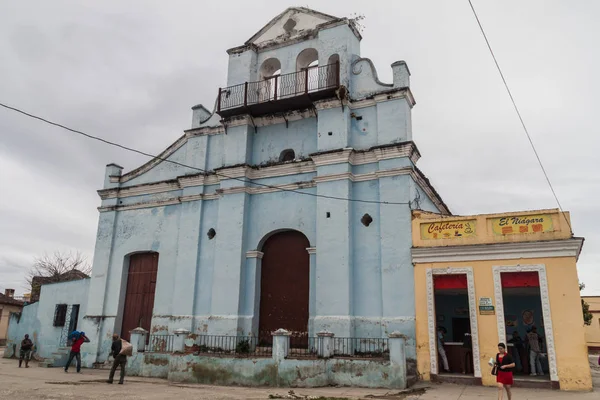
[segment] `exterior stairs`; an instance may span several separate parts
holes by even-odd
[[[41,359],[38,365],[39,367],[43,367],[47,368],[52,367],[63,367],[66,365],[70,351],[70,347],[61,347],[57,349],[57,351],[52,353],[50,358]]]

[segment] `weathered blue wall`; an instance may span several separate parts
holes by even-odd
[[[107,166],[100,213],[85,329],[95,332],[86,363],[106,360],[112,332],[121,332],[129,256],[137,252],[152,251],[160,253],[151,333],[171,333],[178,328],[186,328],[197,334],[256,334],[259,317],[261,250],[266,237],[281,230],[297,230],[306,236],[310,244],[309,336],[327,328],[339,337],[383,337],[395,330],[407,335],[407,358],[415,358],[415,322],[413,273],[410,254],[411,240],[411,208],[441,212],[441,202],[416,175],[410,111],[414,103],[410,92],[408,67],[402,62],[392,64],[394,83],[381,83],[371,61],[360,57],[360,38],[344,23],[316,31],[304,41],[283,42],[263,50],[250,47],[230,51],[228,86],[257,80],[262,61],[275,57],[280,60],[282,73],[295,72],[298,53],[307,48],[316,48],[321,66],[334,54],[340,57],[340,82],[349,90],[343,99],[335,97],[315,104],[315,108],[256,118],[241,116],[220,123],[218,114],[188,132],[160,156],[209,173],[155,160],[123,176],[119,166]],[[298,161],[279,163],[279,156],[284,149],[293,149]],[[360,221],[368,213],[374,221],[366,227]],[[206,234],[211,228],[217,232],[212,240]],[[287,184],[288,190],[272,189]],[[361,201],[340,201],[330,197]]]
[[[251,160],[253,165],[259,165],[266,162],[278,161],[282,151],[286,149],[293,149],[297,159],[305,158],[317,151],[317,123],[316,118],[309,118],[301,120],[289,122],[288,127],[284,124],[277,124],[263,127],[259,127],[257,132],[254,136]]]

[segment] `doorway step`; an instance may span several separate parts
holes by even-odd
[[[559,389],[559,382],[550,381],[548,376],[514,376],[514,387],[522,388],[541,389]]]
[[[39,362],[38,366],[47,368],[52,367],[64,367],[67,363],[70,351],[70,347],[59,347],[56,352],[52,353],[50,358],[46,358]]]
[[[461,385],[480,386],[482,385],[482,379],[475,377],[471,375],[467,375],[458,373],[441,373],[443,374],[431,375],[431,381],[435,382],[444,383],[449,383]]]

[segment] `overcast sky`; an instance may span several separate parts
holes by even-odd
[[[411,87],[418,103],[413,110],[413,136],[423,156],[419,164],[455,215],[557,207],[514,111],[466,0],[331,1],[294,4],[288,1],[51,1],[18,1],[0,0],[0,101],[63,124],[155,154],[167,147],[191,125],[191,106],[201,103],[212,109],[218,87],[226,82],[227,55],[224,50],[241,44],[287,6],[308,6],[336,16],[365,15],[361,55],[373,59],[381,80],[391,82],[391,62],[406,59],[411,71]],[[596,196],[600,195],[598,115],[600,84],[600,54],[598,50],[600,2],[594,0],[564,1],[473,0],[479,15],[564,209],[571,211],[574,234],[587,238],[578,264],[580,280],[587,284],[586,294],[600,294],[600,237]],[[24,275],[35,256],[56,251],[81,251],[92,261],[100,200],[95,191],[102,187],[105,164],[115,161],[129,171],[147,159],[0,109],[0,290],[9,287],[25,292]]]

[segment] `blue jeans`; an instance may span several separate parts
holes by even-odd
[[[539,375],[543,375],[543,370],[541,364],[541,358],[540,354],[531,350],[530,351],[530,359],[531,371],[531,375],[535,375],[537,371],[538,376]]]
[[[80,372],[81,368],[81,357],[80,352],[75,352],[71,351],[66,365],[65,366],[65,371],[67,371],[73,360],[73,358],[76,358],[76,369],[78,373]]]

